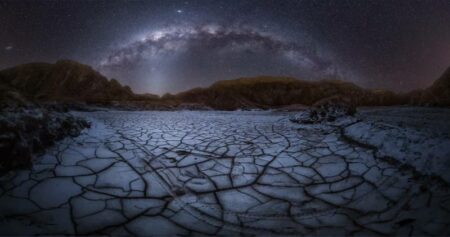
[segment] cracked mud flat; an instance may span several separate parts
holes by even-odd
[[[0,176],[0,234],[77,234],[144,235],[204,234],[219,235],[253,234],[372,235],[417,235],[450,234],[450,191],[446,182],[425,176],[395,162],[375,158],[372,148],[350,142],[342,137],[340,128],[329,126],[306,129],[290,122],[285,114],[265,112],[95,112],[78,114],[92,121],[92,127],[78,137],[61,141],[36,161],[32,170],[14,172]]]

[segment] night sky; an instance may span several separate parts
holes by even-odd
[[[90,65],[104,74],[131,86],[134,91],[155,93],[176,92],[200,86],[206,86],[218,80],[257,75],[292,76],[302,79],[313,80],[338,77],[365,87],[405,91],[428,86],[450,65],[450,0],[372,0],[274,1],[215,0],[207,1],[194,0],[176,1],[167,0],[155,1],[40,1],[0,0],[0,69],[35,61],[54,62],[59,59],[71,59]]]

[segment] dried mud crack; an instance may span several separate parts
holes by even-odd
[[[436,235],[450,234],[450,191],[447,186],[432,179],[417,179],[414,171],[375,157],[373,149],[350,142],[342,134],[339,128],[300,129],[282,114],[263,112],[110,112],[78,113],[92,122],[91,128],[75,138],[68,138],[58,143],[36,161],[32,169],[13,172],[2,176],[0,182],[0,232],[4,234],[74,234],[135,235],[183,235],[196,234],[219,235],[254,234],[371,235]]]

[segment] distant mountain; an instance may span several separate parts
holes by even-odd
[[[407,95],[410,104],[419,105],[442,106],[450,106],[450,66],[431,86],[423,90],[418,90],[408,93]]]
[[[298,80],[294,78],[286,77],[272,77],[260,76],[262,77],[243,78],[232,80],[226,80],[217,82],[207,88],[197,88],[171,96],[165,97],[188,103],[199,103],[217,109],[222,109],[229,110],[241,108],[269,108],[287,106],[297,104],[310,105],[319,100],[325,98],[338,95],[350,98],[355,105],[390,105],[399,103],[401,98],[392,92],[381,90],[370,90],[359,87],[352,83],[336,80],[308,81]]]
[[[134,94],[128,86],[123,86],[115,79],[109,80],[105,77],[90,67],[70,60],[62,60],[54,64],[44,63],[31,63],[18,66],[0,71],[0,86],[14,89],[21,93],[25,98],[35,101],[63,101],[68,102],[72,101],[81,102],[102,102],[116,100],[127,100],[133,98]]]
[[[356,106],[384,106],[404,104],[444,106],[450,106],[450,67],[430,88],[415,91],[401,95],[385,90],[364,89],[352,83],[336,80],[307,81],[288,77],[273,77],[265,76],[219,81],[206,88],[196,88],[173,95],[167,94],[161,97],[150,94],[134,94],[128,86],[122,86],[116,79],[108,79],[90,67],[70,60],[62,60],[54,64],[44,63],[29,63],[0,71],[0,103],[5,104],[23,104],[25,100],[38,101],[74,102],[97,103],[135,109],[143,108],[148,109],[209,108],[227,110],[261,108],[261,109],[289,107],[293,105],[297,108],[310,105],[319,100],[334,96],[346,97]]]

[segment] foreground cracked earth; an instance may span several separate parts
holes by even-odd
[[[0,176],[0,234],[77,234],[144,235],[204,234],[217,235],[255,234],[372,235],[421,235],[450,234],[450,191],[446,183],[420,174],[396,163],[374,158],[374,151],[367,147],[350,142],[342,137],[339,128],[328,127],[305,129],[290,122],[285,115],[257,112],[97,112],[80,114],[93,121],[93,127],[79,137],[62,141],[36,160],[33,170],[15,172]]]

